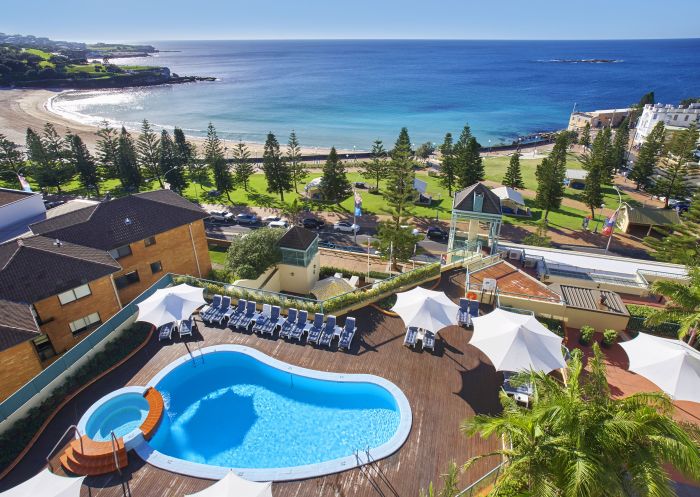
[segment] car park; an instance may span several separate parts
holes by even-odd
[[[337,231],[353,233],[357,234],[360,230],[359,225],[345,221],[339,221],[334,224],[333,227],[334,230]]]

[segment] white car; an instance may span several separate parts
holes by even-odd
[[[288,223],[286,220],[282,219],[277,219],[279,220],[273,220],[269,222],[268,223],[268,227],[275,228],[286,228],[288,227]]]
[[[220,211],[211,211],[209,214],[210,219],[214,221],[230,223],[234,221],[234,215],[227,211],[222,210]]]
[[[359,225],[351,223],[347,221],[341,221],[334,223],[333,230],[352,233],[359,233],[360,229]]]

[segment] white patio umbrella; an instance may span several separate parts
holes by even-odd
[[[563,339],[546,328],[533,316],[510,312],[501,309],[497,309],[481,317],[473,317],[474,331],[470,344],[480,349],[491,361],[497,370],[506,371],[541,371],[547,373],[555,369],[563,368],[566,364],[563,356],[561,347]]]
[[[174,321],[186,319],[190,317],[193,311],[206,303],[203,297],[203,288],[194,287],[186,284],[182,284],[175,286],[157,290],[155,293],[137,305],[138,309],[138,315],[137,320],[148,322],[157,327]]]
[[[654,383],[675,400],[684,400],[696,402],[700,402],[700,352],[682,341],[658,337],[640,332],[638,337],[620,344],[627,354],[630,363],[629,370],[641,375]]]
[[[391,310],[399,315],[407,327],[418,327],[435,333],[448,326],[458,324],[458,314],[459,306],[442,292],[428,290],[421,287],[417,287],[411,290],[397,294],[397,301]]]
[[[211,486],[197,493],[187,495],[184,497],[272,497],[271,486],[272,482],[252,482],[239,477],[233,471],[229,471],[226,476]]]
[[[22,484],[0,493],[1,497],[79,497],[83,481],[85,477],[80,477],[72,478],[56,475],[47,468]]]

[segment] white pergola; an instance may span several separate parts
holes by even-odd
[[[425,289],[421,287],[417,287],[408,291],[397,294],[397,301],[391,310],[400,316],[406,326],[419,328],[436,333],[445,327],[458,324],[458,316],[459,306],[442,292]]]
[[[244,479],[236,475],[233,471],[229,471],[226,476],[206,489],[196,493],[187,495],[184,497],[272,497],[271,482],[255,482]]]
[[[138,310],[138,314],[137,321],[144,321],[152,324],[157,327],[176,321],[183,320],[189,318],[194,311],[206,303],[203,297],[203,288],[195,287],[185,284],[181,284],[176,286],[157,290],[149,297],[137,304]]]
[[[70,478],[57,475],[46,468],[35,476],[21,484],[4,492],[0,493],[1,497],[79,497],[81,492],[81,487],[85,477]]]

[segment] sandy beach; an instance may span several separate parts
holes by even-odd
[[[97,138],[96,133],[97,127],[79,122],[49,111],[45,103],[51,98],[61,92],[41,89],[0,89],[0,133],[4,134],[7,138],[24,146],[26,130],[29,126],[38,131],[47,121],[55,125],[59,134],[64,134],[69,131],[79,134],[90,149],[94,150]],[[253,156],[261,156],[263,151],[263,144],[248,142],[247,144]],[[302,154],[327,153],[328,149],[321,147],[302,147]],[[189,137],[198,147],[205,141],[200,137]],[[282,150],[286,148],[286,136],[278,136]],[[238,142],[223,140],[229,150]],[[352,153],[352,150],[339,150],[339,153]],[[138,130],[130,130],[135,136]]]

